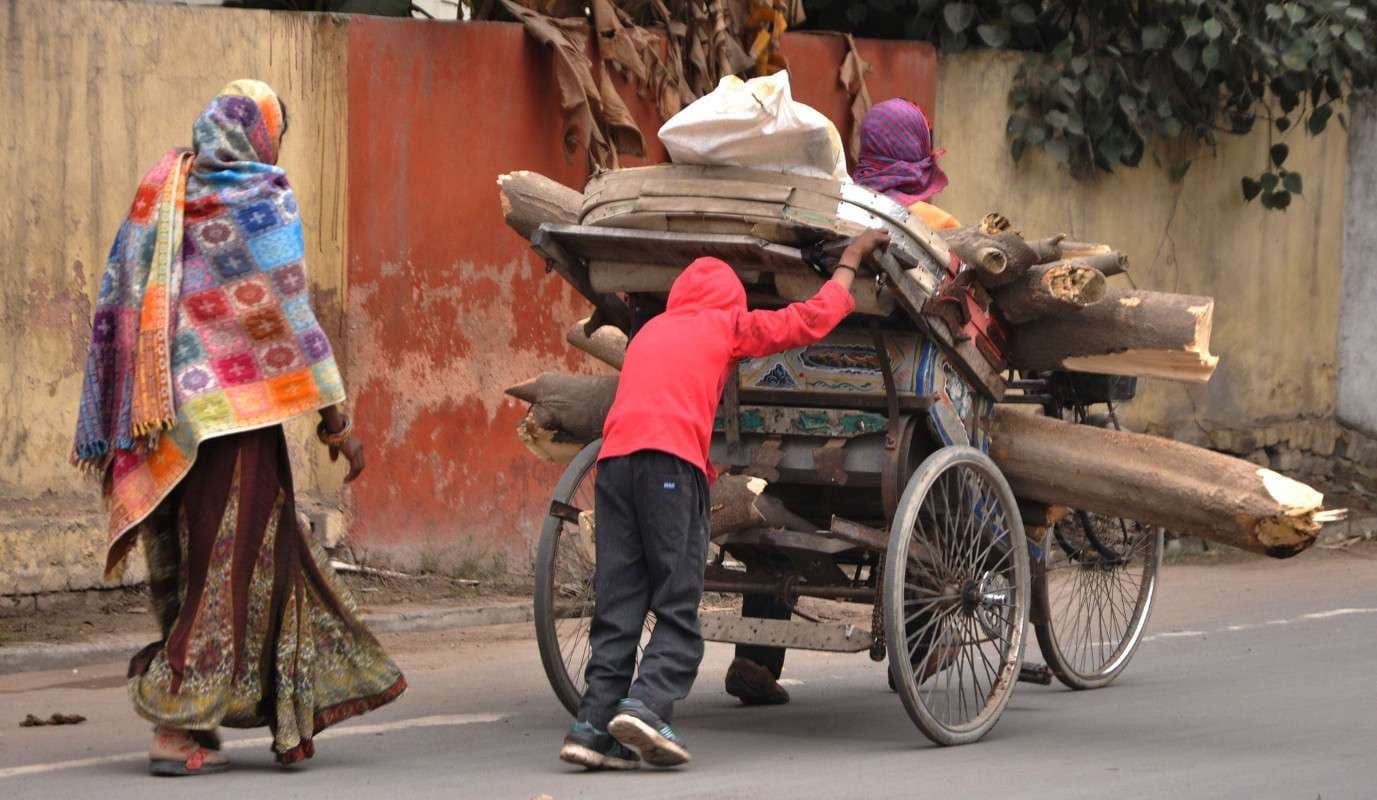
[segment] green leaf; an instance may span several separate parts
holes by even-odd
[[[1367,19],[1367,13],[1365,9],[1361,7],[1354,6],[1345,10],[1345,15],[1352,19],[1361,22],[1365,22]]]
[[[1291,2],[1286,5],[1285,10],[1288,17],[1293,24],[1298,24],[1306,17],[1306,9],[1300,2]]]
[[[1086,90],[1097,100],[1102,98],[1108,87],[1107,82],[1103,75],[1096,73],[1092,73],[1086,77],[1084,82]]]
[[[989,47],[995,49],[999,49],[1009,42],[1010,37],[1010,33],[1008,29],[1002,25],[988,24],[982,24],[977,27],[977,32],[982,41]]]
[[[1244,177],[1242,180],[1242,193],[1245,201],[1252,201],[1262,191],[1262,187],[1260,183],[1251,177]]]
[[[1169,171],[1169,178],[1175,182],[1180,182],[1184,177],[1190,168],[1193,162],[1192,160],[1187,160],[1179,164],[1173,166]]]
[[[1302,178],[1299,172],[1287,172],[1284,176],[1282,182],[1286,191],[1292,194],[1302,194]]]
[[[1201,57],[1202,64],[1208,69],[1212,70],[1219,64],[1220,58],[1220,50],[1216,42],[1211,42],[1206,46],[1202,52]]]
[[[1025,137],[1030,144],[1038,145],[1046,141],[1048,133],[1046,127],[1035,122],[1030,124],[1025,133]]]
[[[1021,138],[1014,138],[1011,142],[1011,156],[1015,163],[1020,160],[1027,144],[1026,139]]]
[[[1071,67],[1075,74],[1079,75],[1084,73],[1089,68],[1089,60],[1084,56],[1077,56],[1071,59]]]
[[[1020,85],[1013,88],[1010,94],[1010,98],[1016,107],[1021,106],[1029,102],[1030,98],[1030,90],[1025,86]]]
[[[1348,46],[1357,51],[1363,51],[1365,45],[1364,38],[1360,30],[1354,28],[1348,30],[1344,37],[1344,41]]]
[[[1138,110],[1137,103],[1135,99],[1128,95],[1120,95],[1118,100],[1120,108],[1130,121],[1136,121]]]
[[[1174,117],[1169,117],[1162,122],[1162,130],[1163,134],[1170,138],[1175,138],[1181,135],[1183,131],[1182,123]]]
[[[1284,132],[1289,129],[1291,123],[1288,117],[1283,116],[1276,119],[1275,124],[1278,130]]]
[[[1264,195],[1264,205],[1275,210],[1283,210],[1289,207],[1292,198],[1290,193],[1284,190],[1271,193],[1270,198],[1270,205],[1268,202],[1268,197]]]
[[[1309,58],[1303,49],[1293,46],[1285,51],[1281,58],[1282,64],[1289,69],[1298,72],[1306,70],[1309,65]]]
[[[1023,133],[1027,125],[1027,119],[1019,115],[1011,115],[1008,119],[1006,125],[1006,132],[1013,136],[1017,136]]]
[[[1268,3],[1265,8],[1265,13],[1268,20],[1275,21],[1281,19],[1284,13],[1280,5],[1273,3]]]
[[[1201,21],[1194,17],[1188,17],[1183,20],[1182,24],[1183,30],[1187,38],[1192,38],[1201,34],[1203,27]]]
[[[1020,3],[1013,8],[1010,12],[1010,16],[1013,21],[1022,25],[1031,25],[1037,21],[1037,11],[1031,6],[1025,3]]]
[[[974,19],[976,12],[975,3],[965,2],[963,3],[947,3],[943,10],[944,19],[948,27],[952,32],[959,33],[968,28]]]
[[[1073,111],[1069,116],[1066,126],[1066,132],[1076,136],[1084,136],[1085,132],[1083,122],[1080,116]]]
[[[1270,149],[1270,156],[1272,163],[1279,168],[1285,161],[1289,153],[1289,147],[1284,143],[1276,143]]]
[[[1044,120],[1057,131],[1065,129],[1069,121],[1069,117],[1064,111],[1058,110],[1048,111],[1044,116]]]
[[[1269,193],[1275,189],[1279,182],[1278,176],[1274,173],[1269,172],[1263,174],[1260,179],[1260,183],[1264,191]]]
[[[1081,88],[1081,82],[1073,77],[1068,76],[1063,78],[1058,82],[1058,86],[1067,94],[1073,97],[1079,93]]]
[[[1212,40],[1219,38],[1223,31],[1223,26],[1216,18],[1210,18],[1203,23],[1203,31],[1208,38]]]
[[[1307,129],[1313,135],[1318,135],[1324,131],[1332,114],[1332,108],[1328,105],[1324,105],[1316,108],[1312,111],[1307,122]]]
[[[1172,55],[1173,60],[1178,67],[1183,71],[1188,73],[1192,71],[1196,64],[1197,58],[1197,52],[1192,48],[1184,45],[1173,50]]]
[[[1166,45],[1170,39],[1171,35],[1171,31],[1163,25],[1152,25],[1142,29],[1142,47],[1146,50],[1155,50],[1160,49]]]

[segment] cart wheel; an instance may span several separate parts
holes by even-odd
[[[1097,689],[1110,683],[1122,672],[1140,642],[1152,608],[1163,549],[1163,530],[1132,521],[1077,511],[1050,529],[1043,543],[1042,566],[1034,582],[1034,602],[1039,606],[1034,627],[1043,656],[1061,682],[1072,689]]]
[[[884,574],[885,631],[891,678],[909,715],[926,736],[942,746],[977,742],[994,726],[1015,688],[1022,660],[1029,609],[1029,557],[1023,527],[1012,490],[988,456],[967,446],[950,446],[931,454],[912,476],[902,498],[891,529]]]
[[[577,715],[585,687],[584,673],[591,650],[589,635],[596,597],[594,583],[596,558],[592,527],[579,525],[580,514],[594,510],[597,457],[603,440],[598,439],[585,446],[569,464],[557,485],[543,526],[537,553],[535,571],[534,614],[538,647],[547,678],[559,701],[571,714]],[[654,625],[654,614],[648,614],[637,657]]]

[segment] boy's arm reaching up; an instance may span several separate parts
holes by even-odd
[[[870,229],[855,239],[845,250],[831,277],[813,297],[805,302],[794,303],[782,309],[771,311],[760,310],[747,312],[739,317],[732,359],[759,357],[817,342],[831,332],[840,321],[855,308],[850,291],[858,265],[875,250],[889,243],[889,236],[885,231]]]

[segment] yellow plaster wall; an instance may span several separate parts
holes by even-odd
[[[67,464],[88,343],[90,315],[107,252],[141,176],[170,147],[187,145],[193,120],[218,89],[233,78],[254,77],[269,81],[286,100],[291,124],[281,160],[300,198],[317,309],[323,325],[339,344],[346,273],[346,32],[342,18],[89,0],[0,0],[0,108],[4,108],[0,137],[0,311],[0,500],[27,501],[55,495],[94,505],[97,491]],[[298,488],[334,492],[340,475],[309,442],[312,425],[300,421],[289,426]]]
[[[968,223],[998,209],[1029,237],[1065,232],[1074,238],[1108,242],[1129,255],[1132,278],[1140,288],[1213,296],[1216,300],[1212,349],[1222,360],[1209,385],[1193,386],[1144,379],[1128,415],[1134,426],[1202,442],[1209,429],[1250,427],[1267,420],[1331,416],[1336,398],[1336,347],[1341,277],[1346,135],[1336,124],[1318,138],[1296,129],[1285,140],[1292,150],[1286,165],[1304,173],[1304,192],[1285,213],[1269,212],[1240,198],[1240,177],[1261,171],[1267,159],[1267,136],[1261,129],[1246,137],[1222,136],[1216,151],[1201,147],[1183,181],[1175,183],[1147,157],[1138,169],[1124,168],[1091,182],[1081,182],[1032,147],[1017,166],[1009,156],[1006,97],[1021,57],[1011,54],[978,53],[941,56],[935,125],[938,144],[948,149],[941,163],[952,183],[934,202]]]

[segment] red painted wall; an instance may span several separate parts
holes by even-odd
[[[354,17],[349,26],[349,268],[344,360],[358,427],[370,441],[370,473],[353,488],[354,540],[371,548],[426,548],[477,554],[503,554],[512,568],[522,568],[561,468],[540,462],[523,448],[513,432],[524,405],[503,396],[502,388],[548,369],[598,371],[591,359],[565,345],[562,332],[587,311],[586,304],[540,262],[501,219],[495,180],[500,173],[527,168],[579,187],[585,178],[583,154],[565,160],[549,54],[515,25],[493,23],[447,24]],[[785,40],[796,97],[817,107],[849,132],[848,100],[836,79],[844,44],[838,37],[791,35]],[[862,53],[876,68],[868,78],[873,100],[900,95],[934,106],[936,63],[932,48],[909,43],[861,42]],[[661,160],[655,112],[623,85],[655,160]]]

